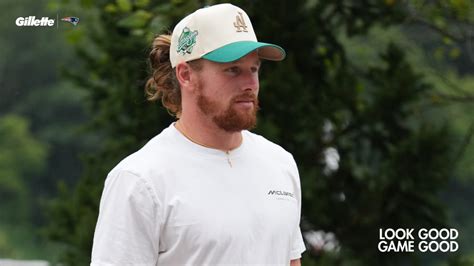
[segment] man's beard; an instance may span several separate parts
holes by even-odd
[[[246,92],[232,98],[227,108],[222,112],[219,108],[220,104],[217,102],[202,94],[202,84],[199,84],[198,92],[199,91],[197,102],[199,108],[205,115],[212,116],[212,121],[220,128],[228,132],[238,132],[238,131],[251,129],[255,127],[257,122],[257,112],[259,108],[258,100],[254,93],[250,92]],[[234,106],[237,101],[253,101],[253,108],[248,110],[237,110]]]

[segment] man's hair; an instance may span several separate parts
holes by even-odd
[[[170,56],[171,36],[166,34],[161,34],[154,39],[149,57],[149,62],[152,73],[145,86],[145,91],[148,101],[156,101],[160,99],[163,105],[171,115],[178,117],[180,116],[182,110],[181,101],[181,92],[179,83],[176,77],[175,69],[172,68],[170,60]],[[192,69],[198,71],[202,68],[200,59],[188,62]]]
[[[181,91],[174,70],[171,66],[169,57],[171,41],[171,36],[169,35],[163,34],[156,37],[153,42],[151,51],[149,55],[149,62],[152,73],[145,86],[145,90],[148,101],[156,101],[160,99],[163,105],[168,111],[171,114],[175,116],[179,116],[181,112]]]

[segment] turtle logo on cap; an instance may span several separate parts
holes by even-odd
[[[178,54],[185,55],[186,53],[191,54],[192,52],[193,47],[196,43],[196,37],[199,33],[195,30],[196,31],[191,31],[189,28],[185,27],[182,32],[178,40],[177,51]]]

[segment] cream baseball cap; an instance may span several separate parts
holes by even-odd
[[[170,58],[171,64],[173,68],[180,63],[202,58],[212,61],[222,63],[235,61],[253,51],[257,50],[259,57],[268,60],[279,61],[285,59],[285,52],[283,48],[273,44],[258,42],[250,20],[247,14],[239,7],[229,4],[219,4],[199,9],[183,19],[176,25],[171,36]]]

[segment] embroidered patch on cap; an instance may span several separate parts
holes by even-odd
[[[195,30],[196,31],[191,31],[189,28],[185,27],[182,32],[178,40],[177,51],[179,54],[183,55],[186,53],[190,54],[192,53],[193,47],[196,43],[196,37],[199,33]]]
[[[246,23],[245,22],[243,15],[241,12],[238,12],[238,15],[236,16],[236,20],[233,24],[236,29],[236,32],[248,32]]]

